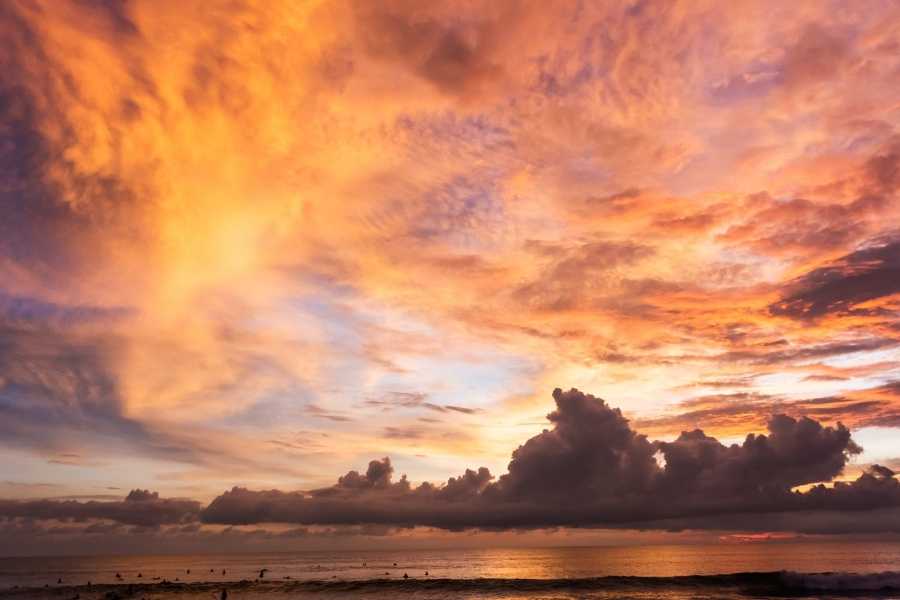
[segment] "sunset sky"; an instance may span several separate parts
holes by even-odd
[[[525,544],[551,539],[606,541],[781,534],[900,534],[900,354],[900,3],[887,1],[562,1],[15,0],[0,3],[0,374],[0,553],[115,546],[125,533],[163,550],[258,542],[263,547],[398,540],[490,543],[515,534]],[[652,508],[662,494],[675,501],[668,512]]]

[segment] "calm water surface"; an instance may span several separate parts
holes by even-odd
[[[82,600],[126,591],[130,583],[136,598],[210,598],[228,586],[230,599],[284,597],[374,598],[404,597],[417,598],[690,598],[771,597],[780,577],[803,588],[807,597],[839,597],[849,588],[881,597],[900,597],[900,593],[877,589],[900,584],[900,575],[855,577],[847,575],[813,576],[803,574],[828,572],[868,574],[900,571],[900,544],[816,543],[807,542],[601,548],[578,548],[317,552],[229,555],[20,558],[0,558],[0,596],[28,598],[71,598],[77,593]],[[798,575],[773,575],[769,578],[676,578],[685,576],[790,571]],[[652,579],[597,579],[612,576],[627,576]],[[268,569],[261,582],[255,582],[262,568]],[[102,584],[123,584],[113,589]]]

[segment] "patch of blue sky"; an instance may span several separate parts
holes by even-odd
[[[754,379],[753,391],[793,399],[830,396],[852,391],[863,390],[886,383],[882,372],[878,377],[864,376],[838,380],[807,380],[805,373],[772,373],[759,376]]]
[[[884,349],[849,353],[831,357],[821,360],[823,364],[830,366],[844,368],[860,367],[872,364],[883,362],[897,361],[900,357],[900,348],[896,347],[893,347]],[[884,370],[879,375],[884,376]]]
[[[112,495],[124,497],[131,489],[148,487],[160,489],[153,477],[155,473],[174,471],[185,468],[184,464],[112,453],[97,458],[90,453],[65,453],[41,455],[9,449],[4,449],[4,460],[0,462],[0,481],[19,484],[23,491],[22,496],[37,497],[48,497],[82,495]],[[51,481],[54,485],[35,493],[27,484],[39,484]],[[163,482],[162,488],[170,487]]]
[[[253,404],[238,412],[216,419],[207,421],[208,425],[232,428],[263,430],[267,431],[275,425],[289,423],[295,423],[305,418],[305,405],[316,400],[317,395],[310,389],[297,382],[292,382],[283,389],[266,391],[259,396]]]
[[[900,429],[888,427],[865,427],[853,430],[853,439],[863,447],[863,453],[853,460],[858,464],[885,462],[900,458]]]
[[[427,402],[441,406],[449,405],[475,409],[484,408],[509,396],[530,393],[532,380],[539,368],[533,359],[485,350],[480,352],[467,352],[466,356],[456,355],[410,357],[401,361],[404,372],[388,372],[380,379],[375,387],[376,392],[400,391],[427,394]]]

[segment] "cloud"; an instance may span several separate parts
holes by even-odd
[[[854,482],[815,486],[804,492],[793,491],[797,486],[829,481],[841,474],[849,458],[861,451],[843,425],[825,427],[812,419],[775,415],[769,420],[767,435],[748,435],[743,443],[726,446],[699,430],[684,432],[673,442],[652,442],[632,429],[619,410],[610,408],[600,399],[575,390],[556,390],[553,395],[558,408],[547,417],[554,426],[523,443],[513,454],[507,473],[495,480],[487,469],[471,470],[441,486],[424,483],[414,487],[404,476],[394,482],[392,462],[387,458],[371,462],[365,474],[352,471],[338,479],[337,485],[308,492],[256,491],[236,487],[214,499],[201,515],[204,522],[226,524],[262,523],[419,525],[454,530],[470,528],[511,529],[561,526],[657,528],[681,520],[696,528],[719,528],[732,517],[739,520],[747,514],[773,515],[788,512],[807,518],[815,511],[855,511],[861,521],[867,520],[867,510],[900,508],[900,490],[891,470],[876,465]]]
[[[703,359],[724,363],[743,363],[761,365],[776,365],[834,357],[896,347],[900,342],[891,337],[881,337],[869,335],[862,335],[858,340],[828,342],[817,344],[806,344],[795,346],[784,340],[773,343],[761,344],[706,357]]]
[[[336,422],[349,422],[353,420],[349,417],[342,415],[333,413],[315,404],[310,404],[305,407],[305,411],[311,415],[320,418]]]
[[[121,446],[134,448],[151,455],[189,462],[196,459],[191,449],[176,442],[166,433],[156,431],[125,414],[117,378],[110,367],[111,358],[120,348],[120,341],[115,336],[99,333],[95,325],[83,327],[84,319],[92,320],[93,309],[66,310],[21,300],[0,305],[0,407],[3,417],[0,421],[0,441],[3,445],[66,454],[73,448],[102,445],[102,441]]]
[[[710,11],[711,3],[570,3],[562,7],[539,1],[312,2],[242,0],[213,8],[197,3],[31,1],[0,5],[0,278],[0,445],[45,459],[128,472],[138,457],[155,478],[170,473],[172,460],[193,465],[192,484],[211,494],[237,477],[255,486],[285,486],[302,463],[305,487],[321,485],[336,463],[398,440],[416,440],[420,473],[447,468],[451,455],[486,448],[494,458],[506,452],[508,424],[532,419],[535,402],[558,381],[601,380],[638,415],[663,410],[667,388],[740,369],[757,376],[830,358],[896,353],[897,329],[891,257],[863,255],[898,228],[897,130],[884,99],[896,96],[898,12],[885,6],[836,14],[826,5],[732,3]],[[406,412],[462,421],[455,445],[439,429],[406,424]],[[294,439],[297,428],[333,431],[328,445]],[[827,419],[836,403],[804,407],[812,417]],[[627,458],[645,464],[644,445],[633,439]],[[846,403],[848,423],[873,405]],[[525,471],[489,488],[524,486]],[[556,443],[551,435],[531,444],[549,454]],[[553,461],[521,450],[534,469]],[[509,394],[528,399],[495,413]]]
[[[488,19],[483,18],[467,25],[448,23],[440,11],[412,10],[413,4],[401,3],[358,6],[355,16],[360,37],[366,52],[376,58],[393,61],[432,84],[442,92],[453,95],[472,94],[489,85],[498,87],[503,77],[503,68],[490,58],[492,42],[503,22],[501,18]]]
[[[0,500],[0,517],[7,519],[46,520],[83,522],[90,520],[107,520],[122,524],[149,527],[189,522],[196,520],[202,508],[202,504],[194,500],[160,498],[158,493],[139,489],[130,492],[123,501],[93,501],[81,502],[73,500],[62,501],[52,500]]]
[[[519,285],[511,293],[514,300],[522,306],[537,310],[563,311],[588,307],[609,298],[624,295],[627,291],[620,288],[617,269],[634,264],[651,256],[654,252],[652,247],[628,241],[614,241],[601,240],[570,244],[553,244],[536,241],[526,241],[525,251],[533,255],[542,267],[534,281]]]
[[[852,428],[877,426],[892,427],[899,423],[898,417],[900,398],[893,383],[870,388],[849,391],[845,394],[798,399],[752,392],[740,392],[699,396],[679,403],[671,408],[670,414],[638,420],[636,425],[645,431],[661,433],[695,428],[700,426],[729,435],[749,429],[763,430],[772,415],[783,414],[795,417],[806,416],[821,422],[834,423],[843,423]]]
[[[391,411],[398,408],[423,408],[430,411],[446,413],[447,411],[470,415],[480,412],[480,409],[453,405],[440,405],[427,401],[429,396],[425,393],[399,392],[390,392],[379,398],[371,398],[364,401],[364,406],[370,406],[379,408],[383,411]]]
[[[831,316],[854,315],[858,314],[888,316],[894,313],[892,308],[871,304],[863,308],[858,305],[900,294],[900,239],[894,236],[871,244],[839,259],[828,265],[811,271],[791,283],[792,293],[769,307],[773,315],[806,320]]]

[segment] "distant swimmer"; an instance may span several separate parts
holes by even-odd
[[[429,572],[427,571],[425,571],[425,576],[428,576],[429,574]]]
[[[57,582],[57,584],[62,584],[63,582],[63,581],[60,577]]]
[[[137,578],[142,578],[142,573],[139,572],[137,575]]]
[[[267,568],[262,568],[259,573],[259,577],[260,579],[264,578],[265,574],[268,570]]]
[[[224,568],[222,571],[222,575],[224,576],[226,574],[226,570]]]
[[[186,574],[190,574],[191,572],[190,568],[189,570],[188,568],[186,571]]]
[[[409,579],[409,577],[408,573],[404,573],[403,578],[405,579]]]

